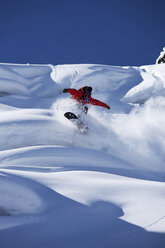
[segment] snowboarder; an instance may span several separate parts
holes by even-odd
[[[92,87],[86,86],[83,87],[78,90],[72,88],[68,88],[63,90],[63,93],[67,93],[67,92],[71,94],[73,99],[82,104],[82,105],[89,104],[100,106],[101,106],[105,108],[110,109],[110,106],[98,100],[91,97],[92,91]]]
[[[92,91],[92,87],[88,86],[84,86],[78,90],[72,88],[68,88],[63,90],[63,93],[69,93],[72,95],[72,99],[79,103],[79,107],[81,110],[81,114],[78,116],[77,117],[74,113],[70,112],[65,113],[64,116],[70,120],[79,120],[77,123],[78,128],[80,129],[83,127],[84,129],[84,123],[81,121],[80,121],[84,115],[86,115],[88,111],[88,106],[87,108],[86,104],[90,104],[103,107],[109,109],[110,109],[110,106],[98,100],[91,97]]]

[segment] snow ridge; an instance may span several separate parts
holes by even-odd
[[[106,248],[113,247],[145,247],[146,242],[151,247],[163,247],[165,239],[165,213],[164,209],[165,201],[164,197],[165,187],[164,181],[165,171],[164,163],[165,157],[165,119],[164,115],[165,107],[165,65],[161,64],[136,67],[122,67],[102,65],[32,65],[0,64],[0,246],[5,247],[38,247],[87,248],[102,247]],[[63,116],[66,111],[78,112],[77,104],[70,98],[69,94],[62,94],[63,88],[79,88],[86,85],[93,87],[92,96],[112,106],[110,110],[94,106],[89,106],[89,111],[84,120],[89,128],[88,134],[84,135]]]

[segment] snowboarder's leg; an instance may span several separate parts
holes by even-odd
[[[79,129],[80,129],[82,133],[86,133],[88,130],[88,128],[85,122],[85,118],[88,111],[88,107],[84,105],[80,105],[80,109],[81,111],[80,115],[78,115],[77,125]]]
[[[80,105],[79,107],[81,111],[81,113],[77,116],[81,119],[84,119],[88,111],[88,107],[84,105]]]

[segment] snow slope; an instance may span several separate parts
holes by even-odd
[[[164,247],[165,241],[165,162],[165,69],[164,64],[135,67],[120,67],[101,65],[30,65],[0,64],[0,247],[5,248],[14,247],[18,248],[35,247],[77,248],[142,247]],[[105,102],[111,106],[111,111],[100,107],[91,106],[85,120],[89,128],[89,133],[85,135],[79,132],[75,126],[63,117],[66,111],[78,112],[77,104],[70,98],[69,94],[62,94],[62,88],[72,87],[77,89],[86,85],[93,86],[93,97]]]

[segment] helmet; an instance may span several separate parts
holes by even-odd
[[[85,86],[81,88],[81,90],[84,94],[89,96],[90,94],[91,96],[92,89],[93,88],[89,86]]]

